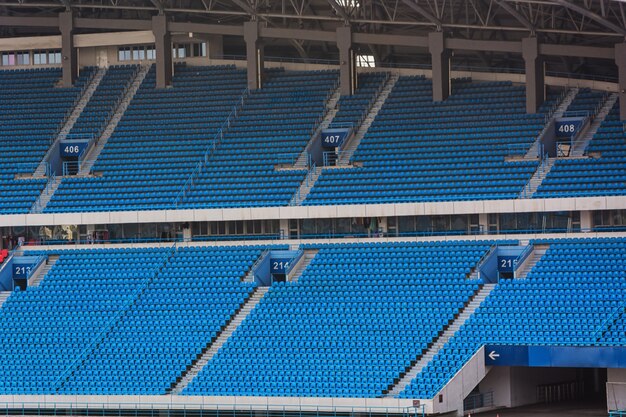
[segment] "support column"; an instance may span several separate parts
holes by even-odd
[[[262,88],[263,71],[264,65],[263,48],[259,36],[259,25],[258,21],[244,22],[243,28],[244,30],[244,38],[246,45],[247,69],[247,76],[248,88],[251,90]]]
[[[539,43],[536,37],[522,39],[522,53],[525,64],[526,86],[526,110],[528,114],[532,114],[537,113],[538,109],[545,99],[544,64],[543,58],[539,54]]]
[[[210,35],[206,37],[207,49],[208,49],[207,54],[209,59],[223,59],[223,35]]]
[[[620,121],[626,121],[626,43],[615,44],[615,61],[617,65],[618,69],[618,90],[620,106]]]
[[[580,212],[580,222],[581,232],[591,232],[593,229],[593,212],[588,210],[585,210]]]
[[[172,57],[172,48],[171,35],[167,28],[167,19],[165,15],[158,15],[152,17],[152,29],[155,39],[156,61],[156,88],[164,88],[170,86],[172,81],[173,66]]]
[[[445,48],[445,40],[443,32],[432,32],[428,34],[429,48],[429,52],[431,53],[432,65],[432,80],[433,102],[439,102],[443,101],[449,97],[451,88],[450,69],[450,51]]]
[[[353,95],[356,88],[356,69],[354,53],[352,47],[352,39],[351,28],[348,26],[344,26],[336,28],[336,42],[339,50],[340,72],[340,93],[342,96]]]
[[[73,21],[73,11],[64,11],[59,14],[59,27],[61,34],[61,39],[62,45],[61,49],[62,61],[62,82],[64,87],[72,87],[77,77],[78,71],[78,67],[77,50],[74,46],[73,35],[74,30]]]

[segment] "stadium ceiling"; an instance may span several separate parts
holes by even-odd
[[[334,31],[339,26],[350,25],[355,33],[392,35],[396,34],[422,36],[434,31],[443,31],[446,37],[470,40],[486,40],[517,41],[528,36],[537,36],[543,43],[607,47],[626,40],[626,0],[48,0],[0,0],[0,16],[53,16],[66,9],[72,9],[77,17],[101,19],[148,19],[157,14],[166,14],[170,21],[230,25],[240,25],[247,21],[257,20],[268,27],[305,30]],[[320,58],[334,49],[332,45],[317,45],[312,41],[292,41],[275,44],[296,46],[287,53],[306,58]],[[385,48],[369,45],[362,45],[381,61],[400,62],[406,59],[406,48]],[[468,62],[482,61],[486,65],[494,65],[491,57],[500,57],[499,65],[518,66],[518,62],[511,63],[507,54],[485,52],[471,55]],[[563,70],[571,71],[582,64],[580,59],[572,60],[559,58]],[[2,36],[15,36],[18,32],[7,33],[4,29]],[[231,42],[234,50],[239,50],[236,42]],[[602,65],[590,71],[602,71]],[[230,49],[225,45],[225,54]]]

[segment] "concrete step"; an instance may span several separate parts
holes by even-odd
[[[338,165],[348,165],[357,148],[382,107],[399,78],[399,74],[391,74],[380,91],[378,96],[374,102],[368,113],[354,135],[342,148],[337,164]]]
[[[46,168],[51,156],[52,151],[57,143],[66,138],[92,97],[99,85],[106,72],[106,68],[99,68],[91,79],[86,85],[81,95],[74,108],[64,123],[44,157],[35,171],[33,176],[40,178],[46,176]]]
[[[400,394],[422,370],[439,352],[467,320],[478,308],[480,303],[473,302],[478,298],[484,300],[493,290],[497,284],[484,284],[474,295],[456,318],[450,323],[442,334],[438,338],[434,340],[429,349],[420,356],[413,366],[412,366],[398,379],[396,383],[388,388],[387,392],[384,396],[388,398],[393,398]]]
[[[270,287],[257,287],[254,292],[239,309],[219,334],[216,339],[209,344],[195,362],[190,365],[187,369],[170,388],[169,393],[176,395],[181,393],[202,369],[220,349],[227,341],[230,336],[234,333],[239,325],[240,325],[268,291]]]
[[[58,176],[50,179],[45,187],[31,208],[30,213],[37,214],[41,214],[44,210],[61,183],[62,177]]]
[[[87,176],[90,172],[95,162],[104,148],[107,142],[111,136],[145,78],[150,68],[150,65],[143,65],[139,70],[131,82],[129,87],[119,103],[107,125],[96,142],[84,157],[77,176]]]

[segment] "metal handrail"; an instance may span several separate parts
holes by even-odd
[[[285,275],[288,275],[295,267],[295,266],[298,262],[303,256],[305,252],[301,249],[299,249],[296,254],[294,258],[290,261],[288,266],[285,271]]]
[[[197,176],[201,174],[204,167],[208,162],[213,153],[221,142],[225,133],[231,126],[232,121],[236,118],[243,107],[250,91],[247,87],[242,93],[237,104],[233,108],[204,151],[202,159],[197,163],[195,168],[191,173],[174,199],[173,205],[176,209],[179,203],[186,196],[187,190],[192,187]]]
[[[626,300],[623,300],[618,306],[600,325],[596,330],[593,335],[595,342],[598,342],[604,333],[610,326],[619,315],[623,313],[626,308]]]
[[[55,391],[59,390],[77,368],[88,356],[111,330],[119,320],[136,302],[139,297],[147,287],[162,270],[166,266],[170,259],[177,251],[177,242],[160,258],[160,262],[151,270],[152,273],[142,281],[138,288],[127,298],[121,307],[102,329],[92,340],[88,346],[73,360],[67,368],[55,381],[53,385]]]
[[[34,272],[43,261],[47,259],[47,257],[46,256],[42,254],[43,255],[39,255],[33,265],[35,265],[27,272],[26,277],[27,282],[29,281],[31,277]]]

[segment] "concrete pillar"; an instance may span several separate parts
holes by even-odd
[[[207,54],[208,58],[213,59],[222,59],[223,55],[223,35],[209,35],[206,37],[207,49]]]
[[[592,231],[593,227],[593,212],[588,210],[584,211],[580,211],[580,222],[581,232],[588,232]]]
[[[481,230],[483,234],[487,234],[488,232],[489,227],[488,220],[488,214],[486,213],[479,213],[479,225]]]
[[[354,53],[352,46],[352,39],[351,28],[348,26],[343,26],[336,29],[336,38],[337,48],[339,49],[340,73],[340,93],[342,96],[353,95],[356,88],[356,69]]]
[[[433,101],[438,102],[443,101],[449,97],[451,88],[450,69],[450,51],[445,48],[445,40],[443,32],[432,32],[428,34],[429,47],[429,51],[431,55],[432,63],[432,81]]]
[[[164,88],[171,85],[173,69],[172,56],[172,48],[171,35],[167,28],[167,19],[165,15],[158,15],[152,17],[152,29],[155,39],[156,61],[156,88]]]
[[[251,91],[262,87],[263,70],[264,66],[263,48],[259,36],[259,25],[258,21],[252,21],[248,22],[244,22],[243,28],[244,30],[244,38],[246,45],[247,67],[247,75],[248,87]]]
[[[620,121],[626,121],[626,43],[620,43],[615,45],[615,61],[617,65],[618,69],[618,90],[620,105]]]
[[[289,239],[289,220],[287,219],[280,219],[279,222],[279,229],[281,233],[281,238],[284,239]]]
[[[522,39],[522,53],[525,64],[526,86],[526,110],[528,114],[532,114],[537,113],[539,107],[543,102],[545,98],[544,65],[543,59],[539,54],[539,43],[536,37]]]
[[[62,62],[62,82],[64,87],[72,87],[77,77],[78,71],[78,65],[77,50],[74,46],[73,37],[74,28],[73,23],[73,11],[66,11],[59,14],[59,27],[61,34],[62,46],[61,50]]]

